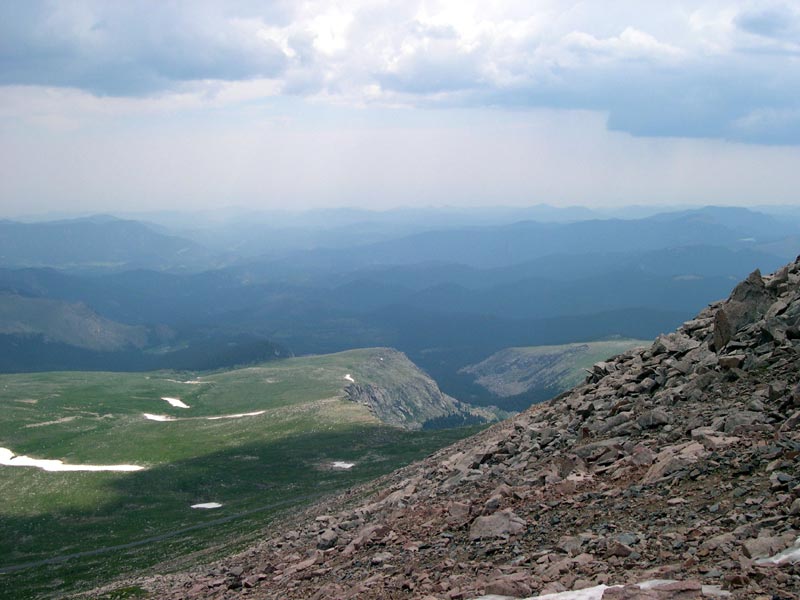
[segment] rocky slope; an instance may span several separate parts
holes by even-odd
[[[386,598],[467,599],[490,593],[515,597],[596,587],[581,598],[649,599],[723,597],[774,600],[800,597],[800,566],[775,554],[797,547],[800,520],[800,261],[764,278],[757,272],[736,287],[728,301],[713,304],[674,333],[659,337],[652,345],[598,364],[583,385],[380,480],[292,516],[264,533],[263,542],[242,553],[196,571],[155,577],[136,582],[160,598]],[[677,580],[645,590],[633,585],[603,589],[603,585],[635,583],[655,579]]]

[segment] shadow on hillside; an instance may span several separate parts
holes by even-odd
[[[126,571],[147,567],[170,558],[216,544],[227,537],[261,527],[278,513],[371,479],[425,456],[477,429],[412,432],[374,425],[344,432],[312,432],[262,444],[249,444],[138,472],[126,474],[53,473],[59,483],[68,482],[68,476],[100,476],[106,481],[99,486],[118,495],[115,500],[83,510],[58,510],[35,517],[0,517],[0,574],[12,566],[30,565],[1,575],[0,597],[18,598],[46,596],[49,583],[60,581],[58,592],[83,588],[88,583],[107,580]],[[212,510],[190,509],[191,504],[218,501],[224,507]],[[357,463],[350,471],[330,468],[334,459]],[[59,559],[51,564],[35,564],[48,559]]]

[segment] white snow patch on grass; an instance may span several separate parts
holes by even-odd
[[[202,503],[191,505],[191,509],[213,509],[222,507],[223,505],[217,502],[208,502],[206,503]]]
[[[158,415],[147,413],[143,413],[144,417],[149,420],[162,422],[173,421],[179,420],[170,416],[162,415]]]
[[[789,563],[795,563],[800,562],[800,538],[798,538],[794,545],[771,557],[756,560],[756,564],[768,564],[781,565]]]
[[[342,461],[334,461],[332,464],[332,468],[337,469],[341,469],[348,470],[355,466],[355,463],[353,463]]]
[[[261,411],[224,415],[205,417],[178,418],[165,415],[159,415],[147,413],[143,413],[144,417],[149,420],[163,422],[189,421],[196,420],[210,420],[235,419],[246,417],[256,416],[266,413],[265,409]]]
[[[172,407],[183,408],[189,409],[187,408],[191,408],[183,402],[179,398],[165,397],[160,398],[169,403]]]
[[[210,417],[205,417],[206,420],[232,419],[253,416],[257,416],[265,413],[266,411],[262,410],[259,411],[244,413],[225,415]]]
[[[355,383],[355,381],[351,374],[350,375],[349,373],[344,376],[344,379],[352,383]]]
[[[64,464],[62,460],[46,459],[36,459],[26,456],[15,455],[12,451],[6,448],[0,448],[0,465],[8,466],[27,467],[35,467],[43,470],[52,472],[63,471],[121,471],[125,472],[142,470],[144,467],[133,465],[72,465]]]

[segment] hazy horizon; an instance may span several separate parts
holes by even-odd
[[[542,203],[559,206],[796,204],[800,186],[800,79],[798,75],[800,12],[791,3],[701,0],[662,7],[621,0],[609,4],[543,0],[490,6],[469,2],[388,2],[357,0],[341,3],[181,2],[148,4],[145,11],[131,5],[86,0],[67,3],[47,2],[4,3],[0,9],[0,165],[2,215],[208,209],[236,206],[252,209],[355,207],[379,209],[403,206],[523,206]]]
[[[473,206],[445,205],[401,205],[384,207],[345,205],[313,207],[267,207],[232,205],[206,208],[178,207],[160,209],[143,209],[45,210],[40,212],[0,213],[0,220],[23,222],[40,222],[106,217],[143,221],[176,218],[191,215],[196,221],[211,224],[221,224],[239,219],[275,216],[302,220],[303,216],[341,215],[358,217],[421,216],[426,214],[461,215],[531,219],[545,222],[549,220],[570,221],[611,218],[622,219],[639,219],[654,215],[711,208],[728,209],[743,209],[770,214],[794,213],[800,211],[800,206],[791,204],[705,203],[646,204],[642,203],[581,205],[575,204],[561,206],[545,203],[522,205],[477,205]]]

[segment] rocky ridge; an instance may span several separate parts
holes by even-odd
[[[583,385],[373,483],[311,507],[265,531],[263,541],[244,552],[196,571],[147,578],[136,582],[160,598],[468,599],[490,594],[514,598],[594,587],[592,599],[689,599],[713,597],[783,600],[800,597],[800,563],[795,564],[800,518],[800,259],[769,277],[754,271],[725,301],[713,304],[673,333],[659,337],[650,347],[631,351],[595,365]],[[667,580],[647,586],[632,585],[647,580]]]
[[[381,355],[365,361],[359,365],[359,370],[369,381],[353,380],[344,388],[345,399],[365,406],[376,418],[387,424],[412,430],[417,430],[432,422],[446,418],[468,420],[475,423],[493,422],[508,414],[501,411],[472,406],[461,402],[442,392],[434,380],[420,369],[403,353],[390,348],[373,349]]]

